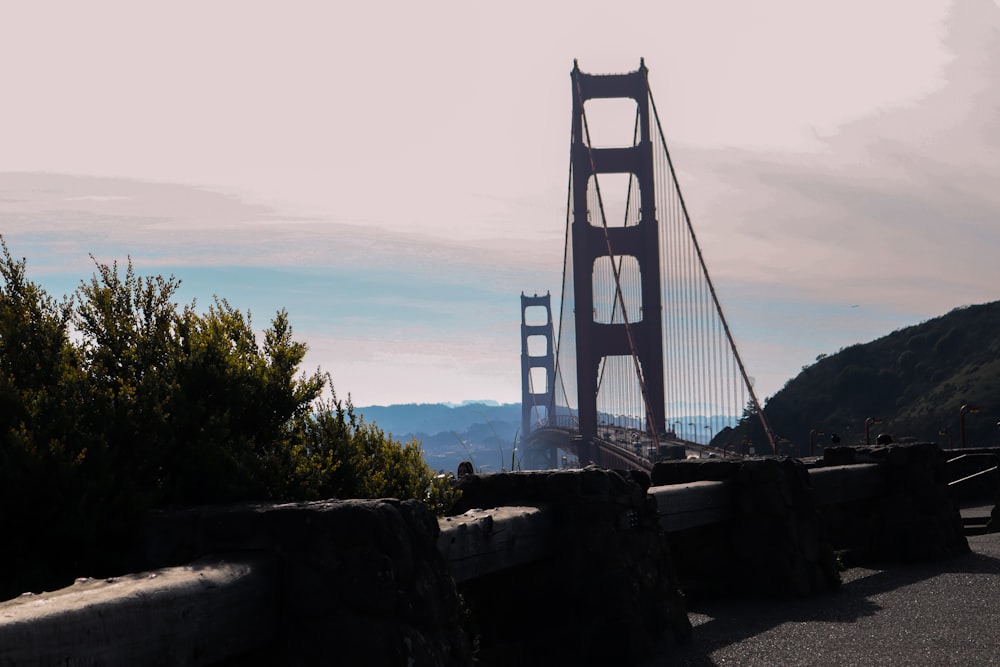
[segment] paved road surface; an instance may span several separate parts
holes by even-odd
[[[649,664],[776,666],[819,665],[853,666],[872,665],[1000,665],[1000,534],[968,537],[972,553],[950,559],[918,564],[898,564],[881,568],[855,568],[842,573],[844,584],[838,593],[798,600],[707,601],[688,610],[695,631],[692,645],[672,649],[670,657]]]

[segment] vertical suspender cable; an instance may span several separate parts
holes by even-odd
[[[703,274],[731,348],[752,401],[754,409],[773,453],[777,452],[776,444],[772,433],[763,414],[762,409],[739,353],[727,321],[724,315],[715,289],[707,270],[702,253],[692,226],[690,220],[671,160],[653,98],[650,91],[650,101],[663,148],[676,188],[676,194],[679,201],[690,238],[696,251]]]

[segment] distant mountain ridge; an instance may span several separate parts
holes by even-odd
[[[356,407],[354,411],[365,416],[366,421],[374,422],[381,428],[397,437],[422,434],[433,434],[452,431],[465,431],[471,424],[491,422],[521,422],[521,403],[501,404],[494,402],[467,401],[460,404],[395,404],[397,405]]]
[[[355,411],[397,439],[405,441],[415,438],[421,441],[426,462],[434,469],[455,472],[459,461],[471,460],[477,470],[493,472],[517,467],[515,443],[520,434],[521,403],[506,404],[472,401],[459,404],[410,404],[356,407]]]

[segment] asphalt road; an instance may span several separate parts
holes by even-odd
[[[971,554],[931,562],[850,569],[842,574],[844,584],[838,593],[798,600],[715,600],[688,607],[694,633],[691,645],[671,649],[663,659],[649,664],[768,666],[829,665],[845,666],[878,665],[1000,665],[1000,534],[969,537]]]

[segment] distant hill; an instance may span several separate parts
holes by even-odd
[[[519,425],[521,417],[521,404],[504,404],[467,402],[459,405],[443,404],[402,404],[383,406],[356,407],[355,411],[364,415],[367,421],[374,421],[384,430],[398,437],[411,434],[430,434],[455,430],[462,431],[474,423],[499,422],[513,422]]]
[[[427,463],[434,469],[455,472],[459,461],[471,459],[477,470],[495,472],[502,468],[511,469],[514,444],[517,437],[521,419],[521,404],[497,404],[493,402],[467,402],[459,405],[441,404],[409,404],[357,407],[356,411],[397,439],[406,441],[414,437],[422,442]]]
[[[973,445],[1000,443],[1000,301],[956,309],[943,316],[895,332],[871,342],[850,346],[827,356],[821,355],[766,402],[764,413],[773,432],[789,441],[793,453],[807,454],[810,429],[825,434],[815,436],[816,445],[827,445],[835,433],[845,445],[865,440],[864,425],[867,418],[882,419],[869,429],[872,442],[878,433],[890,434],[897,440],[904,438],[938,442],[943,446],[959,446],[961,405],[975,406],[979,412],[965,414],[966,444]],[[755,419],[722,437],[737,443],[749,436],[760,452],[766,440]]]

